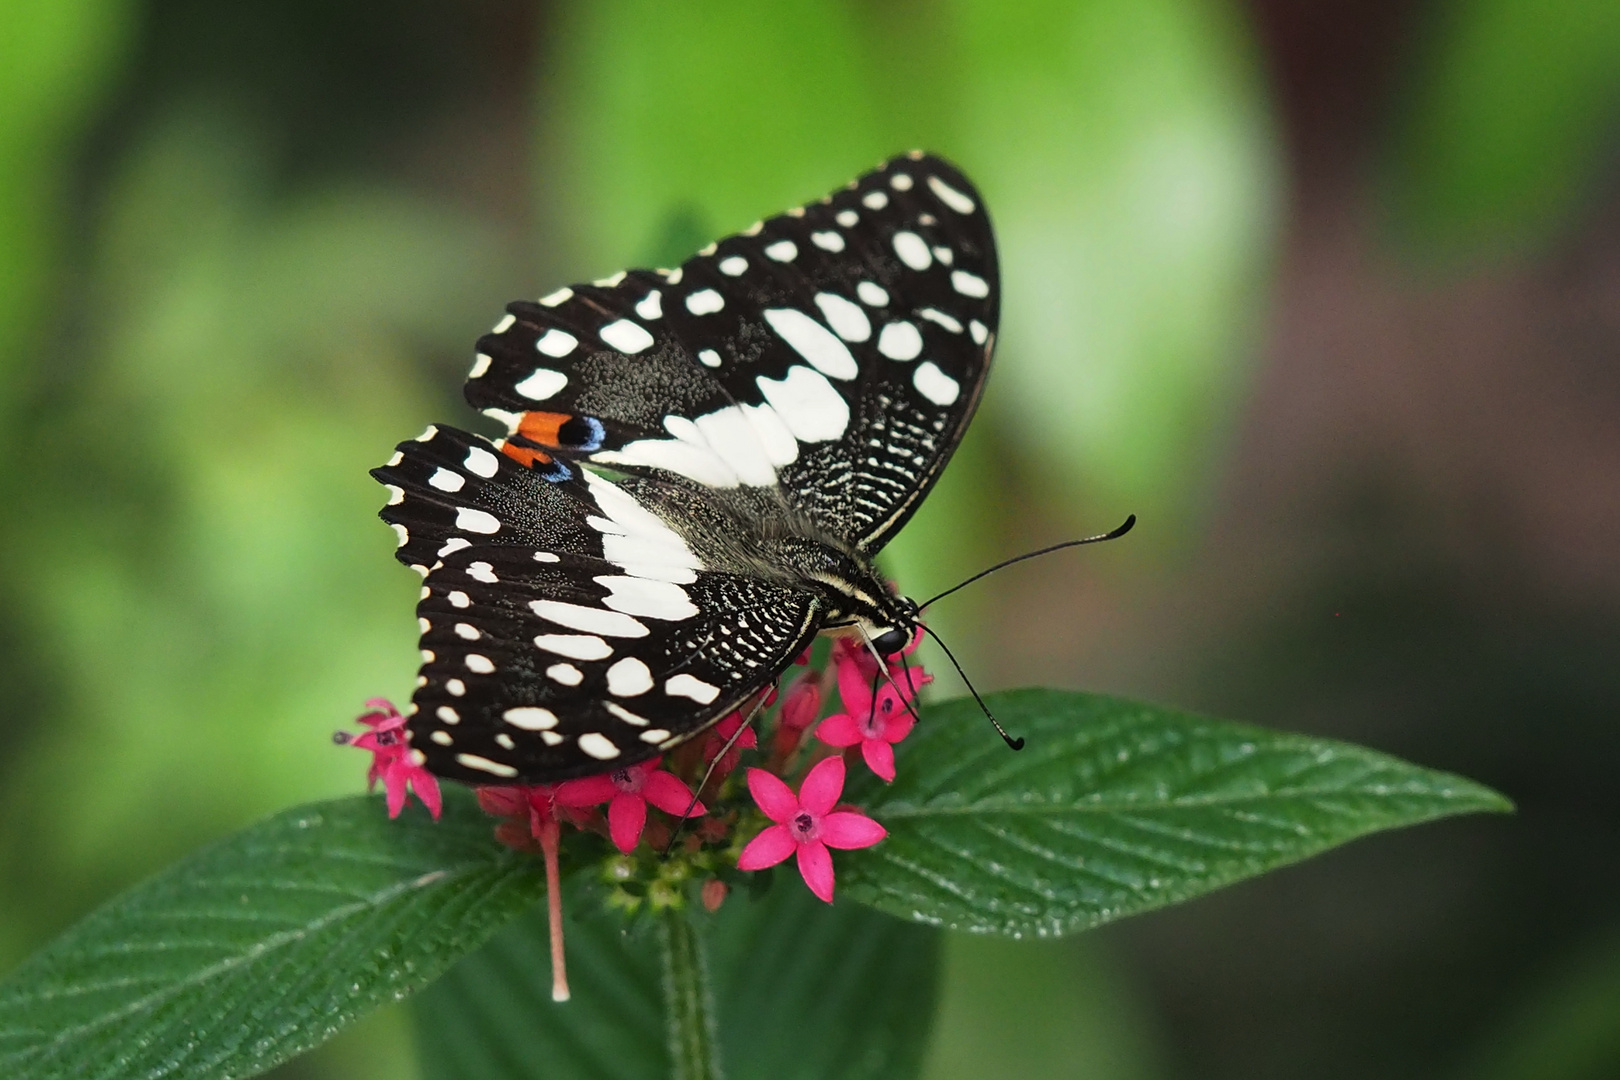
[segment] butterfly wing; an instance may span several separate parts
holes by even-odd
[[[820,627],[820,600],[811,593],[777,582],[706,567],[682,536],[624,487],[587,471],[565,480],[549,480],[477,436],[447,428],[432,428],[418,441],[401,444],[397,458],[373,474],[390,487],[391,501],[382,514],[401,534],[400,559],[426,575],[419,611],[423,664],[406,731],[434,774],[471,783],[548,783],[646,759],[691,737],[739,706],[786,668]]]
[[[516,302],[496,330],[483,338],[466,394],[470,403],[509,424],[509,449],[549,476],[570,476],[570,461],[588,460],[626,471],[674,475],[719,492],[769,488],[822,529],[869,553],[878,550],[910,516],[948,461],[980,398],[998,324],[999,282],[993,235],[982,201],[966,178],[938,157],[911,155],[891,160],[835,194],[720,241],[673,271],[631,271],[601,283],[565,289],[537,303]]]

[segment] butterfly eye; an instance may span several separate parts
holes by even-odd
[[[907,642],[908,634],[900,629],[892,629],[876,637],[873,641],[873,646],[880,655],[889,656],[901,650]]]

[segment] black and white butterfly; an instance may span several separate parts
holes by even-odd
[[[412,748],[432,773],[471,783],[547,783],[636,763],[694,737],[775,680],[821,629],[854,625],[886,656],[912,639],[917,605],[890,592],[872,559],[916,509],[957,446],[980,398],[997,331],[1000,292],[992,228],[978,192],[951,164],[917,152],[890,160],[832,195],[715,243],[674,270],[634,270],[507,307],[507,316],[481,340],[465,393],[470,404],[509,427],[501,441],[434,426],[372,474],[390,489],[382,516],[399,534],[398,558],[426,577],[418,607],[423,664],[406,725]]]

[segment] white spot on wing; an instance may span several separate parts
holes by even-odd
[[[649,721],[645,718],[626,709],[612,702],[604,702],[603,704],[606,710],[624,722],[639,727],[646,727]]]
[[[765,309],[762,313],[768,324],[783,340],[822,374],[845,380],[854,379],[858,373],[858,365],[846,346],[822,324],[804,312],[791,308]]]
[[[635,305],[634,309],[638,317],[648,321],[658,319],[662,317],[661,302],[661,292],[655,289]]]
[[[879,190],[869,192],[861,198],[862,203],[869,208],[875,210],[880,210],[887,206],[889,200],[886,193]]]
[[[784,239],[768,244],[764,249],[764,253],[772,260],[785,263],[793,260],[797,254],[797,247],[792,240]]]
[[[927,269],[932,264],[932,256],[925,241],[917,234],[908,230],[902,230],[895,234],[892,241],[894,251],[899,259],[911,269],[919,271]]]
[[[969,196],[951,187],[936,176],[930,175],[927,179],[928,186],[940,200],[953,210],[961,214],[970,214],[974,212],[976,204]]]
[[[547,730],[556,727],[559,721],[555,713],[548,709],[534,706],[524,706],[506,709],[501,716],[505,722],[521,729],[531,731]]]
[[[493,584],[498,583],[499,579],[490,563],[486,561],[479,561],[469,564],[466,571],[469,577],[486,584]]]
[[[564,287],[541,298],[539,302],[544,306],[555,307],[569,300],[574,295],[572,288]]]
[[[401,487],[391,484],[387,484],[386,487],[389,493],[389,498],[387,502],[388,506],[398,505],[404,501],[404,491]]]
[[[454,625],[453,629],[457,636],[469,641],[474,641],[478,640],[483,636],[477,628],[466,622],[459,622]]]
[[[913,185],[912,178],[907,173],[897,173],[890,177],[890,183],[891,187],[898,191],[906,191],[911,189]]]
[[[914,386],[925,397],[937,405],[947,406],[955,402],[960,394],[960,386],[957,380],[946,374],[931,361],[925,361],[916,368],[913,377]]]
[[[702,349],[697,355],[700,362],[706,366],[712,368],[718,368],[721,364],[721,358],[717,351],[710,349]]]
[[[953,333],[961,333],[963,328],[961,323],[953,317],[936,309],[930,307],[919,309],[916,313],[919,317],[935,323]]]
[[[574,659],[585,660],[600,660],[612,655],[612,649],[603,638],[592,635],[572,635],[546,634],[536,636],[533,641],[537,648]]]
[[[461,719],[458,712],[453,708],[449,706],[441,706],[436,709],[435,714],[439,720],[447,724],[454,725],[459,723]]]
[[[974,298],[983,298],[989,295],[989,284],[982,278],[965,270],[954,270],[951,275],[952,286],[959,293]]]
[[[512,327],[516,321],[516,317],[509,313],[502,317],[500,321],[493,327],[491,332],[494,334],[500,334],[504,333]]]
[[[428,484],[436,489],[451,493],[460,491],[465,485],[465,477],[439,466],[428,480]]]
[[[489,534],[497,533],[501,524],[494,516],[480,509],[463,507],[457,509],[456,528],[461,531]]]
[[[884,356],[896,361],[909,361],[914,359],[922,352],[923,344],[920,332],[914,324],[908,321],[897,321],[884,326],[879,335],[878,349]]]
[[[441,559],[457,551],[470,547],[472,542],[462,537],[452,537],[435,553]]]
[[[563,389],[568,384],[568,378],[563,372],[543,367],[536,369],[528,376],[514,385],[513,389],[522,396],[535,401],[545,401]]]
[[[461,679],[455,678],[446,679],[445,690],[453,696],[460,697],[465,695],[466,691],[466,685]]]
[[[518,770],[511,766],[496,762],[478,755],[461,753],[456,755],[456,761],[465,767],[505,778],[516,776]]]
[[[652,688],[653,682],[650,670],[642,660],[634,657],[625,657],[613,664],[606,672],[608,691],[615,696],[622,697],[636,696],[644,693]]]
[[[654,744],[660,743],[669,737],[671,733],[667,730],[663,729],[649,729],[639,734],[642,741]]]
[[[835,293],[821,292],[816,294],[815,301],[823,316],[838,336],[846,341],[855,342],[865,342],[871,335],[870,321],[858,305]]]
[[[845,246],[845,242],[842,236],[834,231],[826,230],[812,233],[811,240],[817,247],[832,253],[842,252]]]
[[[861,301],[869,306],[880,307],[886,306],[889,302],[889,294],[880,286],[873,282],[863,281],[856,286],[857,295]]]
[[[716,700],[720,692],[719,688],[689,674],[682,673],[667,680],[664,689],[665,695],[687,697],[701,704],[708,704]]]
[[[470,605],[470,599],[466,593],[458,590],[447,593],[446,600],[454,607],[460,609],[467,609]]]
[[[448,746],[453,744],[453,738],[450,733],[443,730],[436,730],[431,733],[430,737],[437,745]]]
[[[706,315],[721,311],[724,307],[724,298],[714,289],[700,289],[688,295],[685,302],[688,310],[695,315]]]
[[[498,469],[498,461],[492,453],[478,446],[469,447],[463,466],[470,472],[485,479],[494,477]]]
[[[475,653],[468,653],[464,660],[465,666],[474,673],[487,675],[495,672],[496,666],[488,657]]]
[[[846,228],[850,228],[856,225],[859,220],[859,216],[857,212],[851,209],[844,209],[835,215],[836,222],[841,226]]]
[[[580,684],[583,678],[582,672],[572,664],[559,663],[547,667],[546,674],[549,678],[563,685],[576,686]]]
[[[536,615],[576,630],[606,636],[636,638],[648,636],[649,631],[647,627],[627,614],[552,600],[537,600],[528,604]]]
[[[840,438],[848,426],[850,416],[848,403],[821,373],[805,365],[792,365],[783,381],[774,380],[762,375],[756,377],[756,384],[767,401],[797,439],[804,442],[832,441]]]
[[[534,561],[542,563],[556,563],[560,562],[560,557],[552,552],[544,551],[535,551],[533,555]]]
[[[604,576],[594,577],[595,582],[610,590],[610,595],[602,600],[604,605],[626,614],[669,621],[680,621],[699,615],[699,609],[691,602],[687,592],[676,583],[629,576]]]
[[[718,262],[717,267],[721,273],[728,276],[737,277],[746,271],[748,264],[746,259],[739,255],[732,255]]]
[[[492,359],[488,354],[476,353],[474,363],[469,373],[469,378],[475,379],[480,378],[487,373],[492,363]]]
[[[610,760],[619,756],[620,751],[612,742],[600,733],[592,732],[581,735],[577,740],[580,749],[588,755],[599,760]]]
[[[398,523],[391,523],[391,528],[396,532],[397,538],[397,546],[401,547],[409,542],[409,533],[408,529],[405,525]]]
[[[598,332],[600,338],[608,345],[626,354],[638,354],[654,344],[654,338],[647,330],[635,322],[625,319],[620,319],[603,326]]]
[[[699,417],[694,422],[695,434],[732,469],[742,483],[758,487],[776,484],[776,474],[771,461],[742,406],[731,405]]]
[[[554,358],[560,358],[568,355],[574,350],[578,343],[578,339],[572,334],[557,328],[550,328],[535,342],[537,351]]]
[[[984,324],[976,319],[972,319],[969,324],[969,331],[972,338],[976,344],[983,345],[987,339],[988,335],[988,331]]]

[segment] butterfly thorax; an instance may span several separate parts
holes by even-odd
[[[768,541],[766,555],[775,566],[792,571],[800,586],[819,594],[827,608],[823,624],[829,628],[852,625],[885,656],[894,653],[913,638],[917,624],[917,606],[909,598],[894,594],[870,560],[825,541],[797,536]]]

